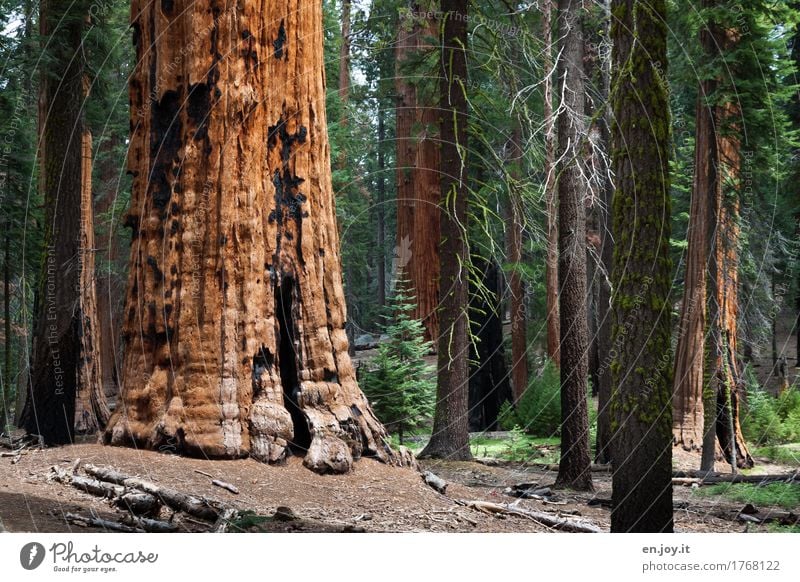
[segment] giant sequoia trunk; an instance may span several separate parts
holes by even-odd
[[[673,528],[672,486],[671,349],[671,308],[669,293],[671,285],[669,167],[670,118],[666,76],[667,55],[666,0],[614,0],[612,4],[613,72],[613,105],[612,146],[616,185],[613,201],[615,247],[612,274],[614,322],[613,345],[618,355],[612,366],[614,393],[612,399],[613,459],[611,532],[671,532]]]
[[[279,461],[291,453],[302,454],[306,466],[318,472],[345,472],[360,455],[371,455],[388,462],[398,458],[387,444],[385,432],[357,385],[345,331],[345,308],[331,179],[325,110],[321,1],[222,4],[215,1],[160,3],[133,0],[132,14],[137,63],[130,86],[132,135],[128,167],[134,176],[131,206],[127,220],[133,231],[128,292],[123,334],[126,345],[122,374],[121,401],[106,433],[108,442],[220,458],[250,456],[265,462]]]
[[[441,7],[443,13],[440,82],[441,134],[442,241],[440,251],[440,266],[442,291],[440,319],[441,332],[438,341],[437,401],[431,439],[419,456],[459,460],[471,460],[468,427],[468,295],[467,190],[466,161],[463,157],[468,150],[467,133],[467,101],[463,89],[467,76],[467,0],[442,0]]]
[[[79,329],[80,351],[77,371],[78,378],[75,407],[74,429],[77,433],[86,434],[94,433],[104,428],[110,415],[103,383],[103,360],[100,349],[103,337],[98,310],[95,269],[95,254],[94,219],[92,193],[92,137],[87,128],[83,133],[81,167],[81,181],[80,263],[79,309],[80,323]]]
[[[740,149],[739,141],[741,112],[738,104],[733,101],[726,103],[715,103],[720,81],[711,79],[702,81],[698,98],[696,160],[694,187],[691,210],[686,285],[675,372],[675,424],[673,430],[675,440],[686,448],[696,448],[700,441],[699,422],[704,421],[701,467],[712,470],[717,448],[715,437],[731,466],[750,467],[753,463],[742,434],[739,418],[739,403],[743,389],[743,380],[737,360],[738,280]],[[723,30],[711,21],[701,32],[701,44],[708,59],[719,59],[739,42],[739,33],[734,30]],[[717,0],[705,0],[703,6],[708,9],[716,8]],[[705,382],[709,384],[704,397]]]
[[[556,485],[581,490],[591,490],[588,411],[587,402],[588,363],[587,356],[588,345],[586,299],[586,213],[584,203],[586,194],[585,170],[580,146],[585,138],[582,28],[581,23],[581,2],[577,0],[559,0],[558,28],[561,41],[558,71],[559,93],[563,96],[558,117],[558,191],[559,209],[558,216],[560,308],[561,366],[561,455]]]
[[[79,57],[85,16],[88,12],[88,4],[51,0],[41,5],[40,27],[47,44],[48,60],[40,85],[40,181],[45,203],[44,259],[35,309],[34,334],[28,395],[21,419],[26,432],[40,435],[48,445],[70,443],[75,433],[91,433],[102,427],[108,414],[103,394],[98,350],[96,298],[94,283],[93,215],[91,205],[91,139],[84,126],[83,105],[85,92],[83,60]]]
[[[742,119],[738,105],[732,102],[715,108],[716,146],[717,156],[713,197],[712,222],[715,226],[709,263],[711,283],[709,287],[709,320],[708,375],[711,393],[716,399],[716,436],[726,458],[733,466],[748,468],[753,466],[753,460],[746,445],[740,424],[739,404],[744,391],[744,379],[739,370],[737,354],[738,316],[738,254],[740,231],[739,220],[740,144],[735,132],[729,131]],[[728,47],[738,39],[738,33],[725,31],[723,48]]]
[[[683,301],[681,307],[678,338],[675,360],[673,398],[673,439],[675,444],[687,450],[700,450],[703,440],[704,413],[703,400],[706,318],[707,263],[709,247],[710,215],[715,179],[712,161],[715,157],[716,142],[713,138],[713,119],[710,110],[705,104],[714,87],[714,80],[705,80],[700,83],[696,112],[695,171],[690,207]],[[706,46],[706,36],[705,32],[701,36],[701,43]]]
[[[439,333],[439,280],[440,200],[441,196],[439,143],[436,138],[439,113],[433,102],[435,92],[422,90],[423,79],[409,77],[408,61],[437,48],[430,45],[431,38],[439,38],[436,19],[401,19],[398,35],[396,87],[398,100],[396,125],[397,153],[397,246],[399,253],[398,276],[407,287],[407,292],[415,298],[415,309],[412,313],[413,317],[422,321],[425,329],[425,340],[436,344]],[[410,6],[414,13],[425,14],[415,2]]]

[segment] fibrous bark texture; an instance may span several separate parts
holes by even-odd
[[[546,259],[546,305],[547,353],[556,366],[560,366],[560,323],[558,297],[558,201],[556,189],[555,154],[556,147],[555,120],[552,107],[553,97],[553,80],[555,76],[552,57],[552,26],[553,0],[544,0],[542,8],[542,24],[545,42],[543,65],[546,76],[544,82],[544,108],[543,113],[545,125],[545,162],[544,169],[545,177],[546,225],[547,242]]]
[[[103,429],[108,421],[110,416],[103,383],[102,359],[100,349],[103,337],[99,318],[95,271],[95,254],[94,219],[92,195],[92,135],[87,129],[83,132],[81,166],[81,214],[79,254],[80,258],[79,314],[80,320],[79,328],[80,350],[77,372],[78,376],[75,407],[74,428],[75,432],[81,434],[91,434]]]
[[[425,84],[422,79],[411,77],[408,63],[437,48],[430,43],[439,36],[437,20],[427,18],[428,12],[420,11],[418,3],[411,3],[411,13],[419,16],[401,20],[396,53],[396,77],[397,103],[396,107],[397,171],[397,226],[398,276],[415,302],[414,318],[422,321],[425,329],[425,340],[436,343],[439,335],[439,260],[441,187],[439,142],[437,133],[440,113],[435,104],[435,90],[428,86],[426,91],[422,90]]]
[[[93,215],[91,205],[91,137],[85,128],[83,106],[85,91],[84,63],[80,55],[84,21],[89,4],[49,0],[40,7],[40,31],[46,42],[48,57],[40,83],[40,152],[40,184],[45,202],[44,259],[36,301],[30,381],[21,420],[26,432],[40,435],[48,445],[70,443],[76,432],[93,432],[102,426],[108,415],[103,396],[98,351],[96,297],[94,283]]]
[[[612,274],[614,320],[613,348],[619,354],[613,363],[612,427],[613,487],[612,532],[671,532],[673,528],[672,498],[671,311],[669,292],[671,287],[669,170],[668,163],[670,128],[668,90],[666,78],[667,54],[664,0],[614,0],[612,4],[613,72],[613,103],[612,147],[616,184],[613,202],[615,244]]]
[[[292,451],[304,455],[304,465],[318,472],[345,472],[360,455],[370,455],[391,463],[399,458],[387,445],[385,432],[357,385],[345,331],[346,316],[332,188],[326,123],[321,2],[188,2],[155,3],[133,0],[132,16],[137,62],[130,86],[132,137],[128,165],[133,177],[132,201],[127,221],[133,232],[127,300],[123,331],[126,346],[122,374],[121,401],[106,433],[108,442],[214,457],[232,458],[248,455],[265,462],[279,461]]]
[[[559,0],[558,28],[561,41],[558,74],[559,91],[562,96],[557,123],[558,127],[558,185],[559,211],[558,215],[559,255],[558,269],[560,292],[559,300],[561,347],[561,455],[556,485],[581,490],[592,490],[587,398],[588,365],[587,354],[588,347],[586,297],[586,212],[584,204],[587,186],[580,144],[585,137],[582,27],[581,22],[581,2],[577,0]]]
[[[467,135],[467,103],[463,88],[467,75],[467,2],[463,0],[442,0],[441,6],[443,15],[440,82],[441,140],[442,239],[440,251],[441,294],[440,329],[438,349],[437,402],[431,439],[419,456],[460,460],[471,460],[468,427],[468,285],[467,280],[469,256],[467,237],[467,204],[466,161],[463,157],[468,150]]]

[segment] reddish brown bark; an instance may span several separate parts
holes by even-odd
[[[399,457],[388,447],[386,434],[357,385],[345,331],[345,309],[326,125],[321,2],[238,3],[179,1],[169,5],[134,0],[131,13],[138,58],[130,87],[132,134],[129,163],[134,179],[128,223],[133,229],[127,302],[123,331],[126,346],[122,374],[121,402],[106,434],[109,442],[227,459],[248,455],[265,462],[279,461],[292,451],[304,456],[304,465],[318,472],[345,472],[363,454],[394,463]]]
[[[439,334],[439,258],[441,185],[440,180],[440,157],[438,135],[439,112],[433,100],[435,95],[418,90],[419,78],[411,77],[407,63],[411,58],[436,49],[430,41],[439,37],[436,19],[415,19],[401,21],[398,34],[396,87],[398,96],[396,128],[397,134],[397,245],[399,252],[397,277],[404,280],[410,294],[415,297],[416,305],[413,316],[423,322],[426,341],[436,342]],[[413,13],[419,13],[418,4],[412,4]]]
[[[696,110],[695,172],[690,206],[683,301],[681,309],[675,360],[673,398],[673,437],[675,445],[680,446],[687,450],[700,450],[703,442],[704,411],[703,402],[705,344],[706,324],[707,260],[709,249],[710,215],[713,198],[715,175],[712,166],[717,144],[713,136],[713,120],[710,109],[704,104],[713,87],[713,80],[701,81]]]
[[[104,428],[110,416],[103,384],[102,358],[100,351],[103,337],[99,322],[95,270],[95,254],[94,219],[92,195],[92,137],[88,128],[83,134],[81,157],[81,213],[80,236],[80,291],[79,298],[80,328],[79,332],[80,348],[77,370],[78,377],[75,406],[74,428],[77,434],[92,434]]]

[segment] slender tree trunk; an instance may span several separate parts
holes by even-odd
[[[610,407],[612,388],[612,378],[610,370],[612,343],[612,321],[610,276],[612,269],[614,242],[612,234],[612,217],[611,210],[614,187],[611,177],[611,169],[605,161],[601,193],[602,198],[598,214],[601,244],[600,256],[602,272],[599,284],[597,305],[598,309],[598,357],[600,367],[598,371],[598,410],[596,452],[596,462],[607,463],[611,461],[611,440]],[[610,130],[612,115],[609,97],[611,84],[611,58],[606,58],[602,65],[602,82],[604,113],[600,124],[602,144],[610,154],[611,137]],[[610,9],[610,0],[604,0],[605,18],[604,27],[608,39],[610,37],[611,16]]]
[[[671,532],[673,528],[672,487],[672,415],[671,306],[669,291],[671,287],[669,161],[670,125],[668,88],[666,79],[667,55],[666,0],[614,0],[612,4],[613,73],[613,159],[616,181],[613,203],[615,248],[612,276],[615,323],[613,344],[619,355],[612,365],[614,392],[612,401],[613,457],[611,532]]]
[[[416,87],[424,80],[410,76],[407,62],[416,55],[437,49],[428,44],[428,37],[439,38],[438,25],[435,19],[401,21],[398,34],[396,88],[398,96],[397,113],[397,178],[398,200],[397,217],[398,277],[404,279],[409,294],[414,296],[416,308],[412,313],[413,317],[422,321],[425,328],[425,340],[434,342],[435,346],[439,336],[439,282],[440,200],[441,196],[439,143],[435,134],[440,115],[439,109],[424,101]],[[410,7],[413,13],[421,14],[418,4],[412,3]]]
[[[471,460],[468,427],[468,300],[467,267],[469,259],[467,237],[467,188],[466,161],[462,156],[468,151],[467,134],[468,113],[466,96],[463,91],[467,78],[467,0],[441,0],[442,15],[440,97],[441,119],[441,170],[442,211],[441,225],[442,239],[440,251],[441,295],[440,328],[438,360],[437,397],[432,437],[420,456],[456,460]]]
[[[547,353],[556,366],[560,366],[559,344],[561,340],[560,335],[558,255],[558,200],[556,188],[556,173],[555,162],[556,142],[555,119],[552,106],[553,100],[553,80],[556,74],[552,61],[553,43],[552,26],[553,0],[544,0],[542,24],[545,41],[543,64],[545,73],[544,94],[545,152],[544,168],[545,178],[546,226],[547,241],[545,282],[546,288],[546,307]]]
[[[349,99],[350,83],[350,32],[351,26],[350,22],[351,10],[351,0],[342,0],[341,18],[342,24],[341,30],[342,40],[340,49],[339,68],[339,95],[343,104],[347,103]]]
[[[509,195],[506,230],[507,257],[513,267],[508,279],[511,298],[511,328],[512,358],[511,381],[513,401],[518,402],[527,388],[528,382],[527,337],[527,323],[524,286],[519,269],[522,265],[523,205],[521,198],[521,188],[519,184],[522,174],[523,154],[521,144],[521,131],[519,121],[515,119],[511,137],[512,149],[512,177],[514,185]]]
[[[703,401],[704,381],[704,368],[707,315],[707,263],[709,255],[709,233],[712,228],[711,215],[714,194],[715,172],[713,161],[716,156],[712,110],[705,105],[715,86],[714,80],[704,80],[700,83],[696,111],[695,172],[690,207],[688,230],[684,290],[681,308],[675,361],[673,395],[673,442],[686,450],[700,450],[703,441],[704,409]],[[708,40],[704,31],[701,35],[701,43],[704,47]]]
[[[378,249],[377,284],[378,305],[384,308],[386,304],[386,276],[385,253],[386,240],[385,226],[386,222],[384,205],[386,198],[386,179],[384,173],[386,169],[384,143],[386,138],[385,123],[385,111],[379,102],[378,109],[378,175],[377,198],[377,245]]]
[[[95,269],[95,256],[94,221],[92,193],[92,136],[88,129],[84,129],[82,142],[81,193],[80,207],[81,213],[79,258],[80,264],[79,314],[80,319],[79,328],[80,350],[77,373],[78,379],[75,407],[75,432],[79,434],[92,434],[104,428],[110,416],[103,384],[102,360],[100,348],[103,342],[102,330],[99,324]]]
[[[12,356],[11,311],[11,251],[10,224],[6,221],[5,226],[4,248],[3,286],[4,300],[4,360],[2,385],[0,389],[0,433],[4,432],[7,425],[7,416],[10,412],[12,376],[12,370],[11,366]]]
[[[498,292],[498,283],[500,268],[495,264],[473,254],[472,260],[475,274],[481,273],[481,279],[487,292],[480,292],[474,285],[470,285],[470,327],[476,342],[470,342],[469,400],[469,431],[497,430],[497,420],[500,408],[503,402],[511,400],[512,392],[505,361],[500,296]]]
[[[387,435],[358,387],[345,333],[346,314],[331,177],[325,106],[321,2],[288,1],[263,5],[245,0],[229,7],[213,1],[160,4],[134,0],[132,12],[137,64],[130,85],[132,135],[128,165],[134,177],[128,223],[134,231],[123,335],[126,346],[122,374],[121,401],[105,434],[108,442],[217,458],[250,456],[265,462],[278,461],[290,453],[303,454],[306,467],[319,472],[346,472],[362,454],[392,463],[400,459],[387,445]]]
[[[44,239],[44,262],[41,274],[35,315],[30,386],[22,421],[26,432],[40,435],[47,444],[63,444],[72,441],[79,377],[81,346],[81,316],[80,312],[81,252],[79,241],[81,222],[83,123],[84,72],[82,58],[76,58],[82,41],[83,24],[88,5],[84,3],[75,4],[64,0],[47,0],[40,8],[40,27],[48,52],[48,64],[40,82],[40,172],[45,208]]]
[[[582,147],[585,138],[582,19],[580,0],[558,0],[558,30],[561,41],[558,71],[559,91],[562,97],[558,118],[558,130],[559,162],[558,166],[559,228],[559,264],[561,356],[561,456],[556,485],[581,490],[592,490],[587,398],[588,365],[587,356],[588,344],[586,302],[586,213],[585,209],[586,187]]]

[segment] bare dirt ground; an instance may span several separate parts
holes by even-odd
[[[68,512],[117,520],[121,515],[106,501],[48,479],[51,465],[69,470],[75,460],[98,465],[108,465],[168,487],[214,499],[239,510],[251,510],[261,515],[273,515],[278,506],[289,506],[300,519],[293,522],[271,522],[266,531],[333,531],[402,532],[540,532],[553,531],[535,521],[521,517],[488,515],[456,504],[454,500],[481,500],[503,503],[519,502],[519,507],[587,520],[608,532],[611,511],[604,505],[587,505],[591,499],[608,500],[611,496],[611,475],[607,472],[594,472],[595,493],[556,491],[555,503],[513,498],[503,492],[507,486],[525,482],[549,486],[555,481],[555,472],[512,464],[486,465],[476,462],[425,461],[423,468],[435,472],[449,483],[445,496],[426,485],[417,471],[386,466],[370,459],[361,459],[351,474],[340,476],[319,476],[303,467],[300,458],[290,458],[284,466],[268,466],[252,460],[218,461],[185,458],[154,452],[101,446],[97,444],[80,444],[71,446],[27,452],[13,465],[11,457],[0,458],[0,521],[7,531],[65,532],[103,531],[69,524],[64,517]],[[700,497],[689,487],[674,488],[676,530],[688,532],[723,532],[766,531],[760,527],[736,521],[743,504],[716,497]],[[195,471],[202,471],[236,486],[240,492],[238,496],[212,485],[210,478]],[[187,518],[180,521],[182,531],[198,531],[208,527]],[[761,465],[762,472],[788,471],[787,467]],[[684,460],[687,468],[695,463],[690,459]],[[678,469],[683,462],[678,454]]]

